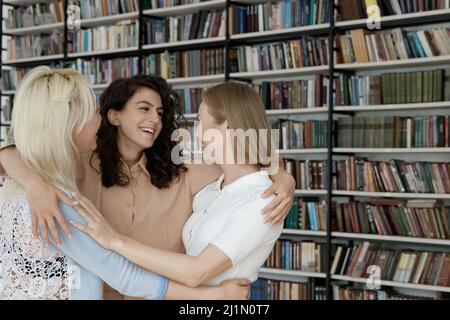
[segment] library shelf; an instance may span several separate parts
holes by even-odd
[[[56,54],[54,55],[48,55],[36,57],[26,58],[21,58],[4,61],[3,60],[2,65],[11,65],[29,63],[39,62],[43,62],[47,61],[49,62],[53,60],[58,60],[63,59],[64,55],[62,54]]]
[[[283,269],[267,268],[260,268],[259,270],[259,274],[261,277],[282,275],[284,276],[301,277],[322,278],[326,278],[326,274],[325,273],[313,272],[308,272],[297,270],[287,270]]]
[[[380,197],[393,198],[416,199],[433,199],[450,200],[450,194],[444,194],[422,193],[416,193],[382,192],[371,192],[355,191],[337,190],[333,190],[332,193],[335,196],[344,196],[367,197]]]
[[[449,21],[450,19],[450,9],[441,9],[439,10],[432,10],[398,15],[384,16],[381,17],[380,22],[381,28],[384,29],[391,27],[408,25],[409,24],[421,24],[430,22],[435,23]],[[337,30],[347,30],[356,28],[367,27],[367,19],[356,19],[358,20],[340,21],[336,22],[335,26]]]
[[[427,291],[446,292],[450,292],[450,287],[438,286],[429,285],[421,284],[406,283],[390,281],[386,280],[380,280],[380,286],[387,286],[400,288],[404,288],[422,290]],[[359,278],[347,276],[339,275],[331,275],[331,279],[345,281],[361,283],[367,283],[369,279],[363,278]]]
[[[211,0],[213,1],[208,1],[191,4],[181,5],[162,8],[150,9],[144,10],[143,13],[146,16],[157,17],[176,16],[189,14],[200,10],[217,9],[225,9],[227,1],[225,0]]]
[[[149,44],[143,45],[142,49],[145,50],[166,49],[179,47],[183,47],[183,49],[187,49],[190,46],[194,46],[202,44],[206,44],[221,43],[225,41],[227,39],[224,37],[215,37],[211,38],[207,38],[195,39],[179,41],[154,44]]]
[[[405,154],[430,153],[450,153],[450,148],[429,148],[333,148],[333,152],[338,153],[375,153],[377,154],[382,153]]]
[[[398,60],[394,60],[375,62],[359,63],[335,64],[335,71],[367,71],[381,69],[400,68],[419,67],[423,67],[436,65],[440,65],[450,63],[450,55],[446,55],[444,56],[439,56],[419,58],[406,59]]]
[[[389,235],[368,234],[356,233],[336,232],[332,232],[331,235],[336,238],[352,239],[371,240],[379,241],[396,242],[405,243],[412,244],[410,243],[431,245],[446,246],[450,247],[450,239],[438,239],[424,238],[412,237]]]
[[[26,27],[21,28],[5,29],[4,32],[5,34],[10,35],[19,36],[34,33],[51,33],[56,29],[63,29],[64,27],[64,23],[62,22],[58,22],[56,23],[48,24],[36,26]]]
[[[317,66],[300,68],[289,69],[275,70],[269,70],[253,72],[240,72],[230,73],[230,77],[233,78],[258,79],[279,78],[284,77],[303,76],[314,75],[320,73],[327,73],[329,69],[328,65],[321,66]]]
[[[443,109],[450,108],[450,101],[443,101],[441,102],[415,103],[403,104],[397,104],[375,105],[353,106],[337,106],[333,108],[334,111],[357,112],[366,112],[371,111],[375,112],[382,111],[391,111],[416,110]]]

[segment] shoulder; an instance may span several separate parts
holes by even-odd
[[[192,196],[196,194],[206,186],[214,181],[219,178],[222,173],[220,169],[217,165],[197,164],[188,164],[186,166],[188,170],[186,174],[186,180],[190,187],[191,192]]]

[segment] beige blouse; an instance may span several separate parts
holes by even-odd
[[[123,161],[121,170],[131,178],[131,183],[126,187],[115,186],[107,188],[102,186],[99,171],[99,160],[95,157],[90,161],[91,153],[82,155],[78,185],[81,193],[91,200],[108,221],[118,232],[142,243],[157,248],[170,251],[184,253],[184,247],[182,241],[182,231],[185,224],[192,212],[192,206],[193,196],[205,186],[218,178],[221,173],[220,169],[216,166],[205,165],[201,164],[187,165],[188,171],[180,175],[179,179],[172,182],[169,188],[160,189],[151,184],[149,172],[145,169],[146,159],[145,154],[141,157],[140,161],[131,168]],[[105,285],[104,299],[127,299]]]

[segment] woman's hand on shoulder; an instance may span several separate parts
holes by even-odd
[[[61,244],[61,239],[55,223],[59,223],[65,235],[69,237],[71,236],[70,226],[66,222],[59,208],[58,203],[60,200],[70,206],[76,205],[76,201],[69,197],[65,193],[54,186],[46,182],[40,178],[41,177],[30,179],[25,186],[27,198],[32,220],[32,231],[35,238],[37,239],[40,231],[42,239],[48,246],[50,243],[48,234],[48,230],[58,246]]]
[[[289,174],[284,171],[284,172],[278,174],[277,179],[273,183],[263,194],[263,199],[274,195],[274,199],[261,211],[264,216],[265,222],[273,226],[284,222],[293,204],[296,183],[294,178]]]

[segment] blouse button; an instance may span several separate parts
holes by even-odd
[[[132,206],[131,202],[127,202],[126,205],[127,207],[131,207]]]
[[[191,238],[192,236],[192,230],[190,230],[189,235]]]

